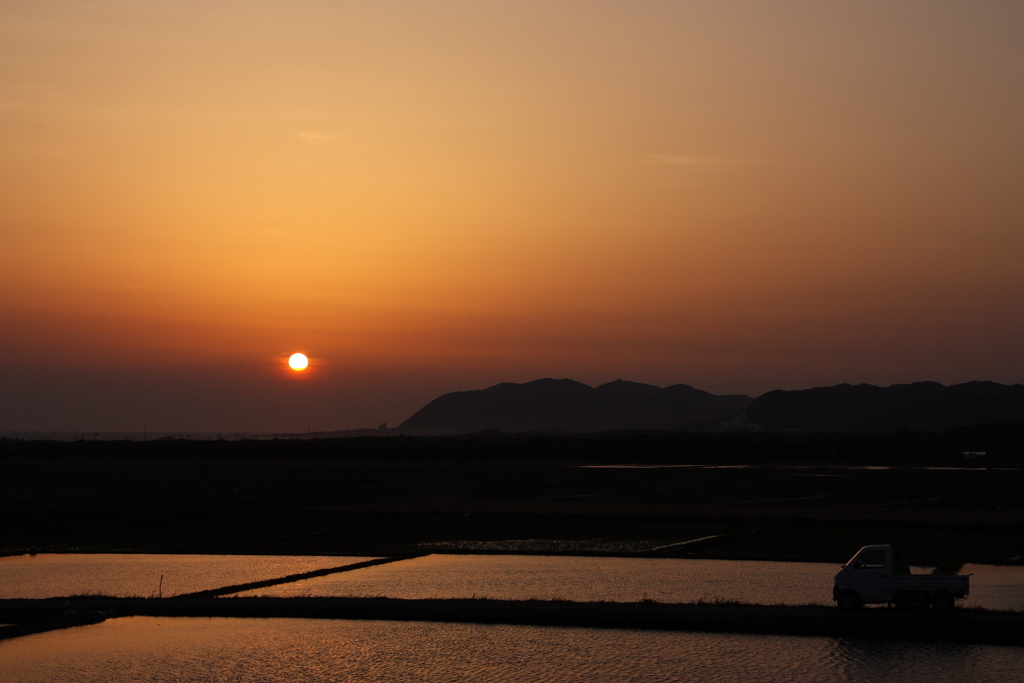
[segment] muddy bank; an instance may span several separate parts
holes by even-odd
[[[685,631],[721,632],[940,641],[1024,646],[1024,613],[958,609],[949,615],[935,615],[926,610],[905,612],[892,609],[867,609],[848,614],[831,607],[778,607],[774,606],[636,603],[578,603],[554,601],[442,600],[406,600],[382,598],[208,598],[130,599],[86,597],[72,601],[80,616],[60,618],[61,600],[0,600],[0,621],[21,622],[0,630],[0,639],[56,628],[79,625],[95,610],[111,616],[360,619]]]

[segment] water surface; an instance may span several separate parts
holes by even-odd
[[[494,555],[448,555],[438,554],[359,570],[264,588],[241,594],[284,597],[295,596],[385,596],[395,598],[477,598],[633,602],[649,599],[661,602],[733,601],[754,604],[832,604],[833,577],[840,565],[823,563],[659,558],[618,558]],[[971,573],[971,596],[963,605],[1001,609],[1024,609],[1024,566],[965,565],[962,573]]]
[[[386,596],[396,598],[474,598],[634,602],[649,599],[661,602],[732,601],[760,604],[831,604],[831,586],[836,564],[728,560],[439,554],[250,591],[243,595],[298,596]],[[169,596],[274,578],[374,559],[369,557],[106,554],[43,554],[0,558],[0,598],[39,598],[89,594],[148,597],[158,595],[163,574],[162,595]],[[971,594],[964,605],[1024,610],[1024,566],[967,565],[961,571],[971,574]]]
[[[1024,648],[802,637],[406,622],[283,619],[169,618],[132,617],[0,642],[0,679],[8,683],[118,683],[144,680],[150,683],[217,681],[278,683],[311,682],[372,682],[462,683],[470,681],[588,682],[691,682],[748,683],[752,681],[857,681],[950,683],[964,681],[1017,682],[1024,667]]]
[[[832,578],[838,567],[834,564],[686,559],[488,555],[443,555],[439,554],[373,567],[367,569],[249,591],[243,595],[290,596],[386,596],[394,598],[487,598],[513,600],[532,599],[549,600],[635,602],[650,599],[661,602],[734,601],[758,604],[831,604]]]
[[[997,609],[1008,609],[1024,611],[1024,566],[1012,566],[965,564],[960,571],[961,574],[971,574],[970,585],[970,594],[963,604]]]
[[[0,598],[42,598],[89,594],[100,594],[125,597],[150,597],[160,594],[162,574],[162,595],[168,596],[281,577],[321,569],[341,566],[371,559],[367,557],[206,555],[137,554],[35,554],[0,558]]]

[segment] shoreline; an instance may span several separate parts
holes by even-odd
[[[192,597],[156,598],[114,598],[87,596],[71,600],[78,614],[59,618],[64,598],[39,600],[15,599],[0,600],[0,616],[17,624],[0,628],[0,640],[129,616],[172,617],[288,618],[410,621],[705,632],[881,639],[1024,646],[1024,613],[958,608],[950,615],[934,615],[929,610],[864,609],[849,614],[831,606],[773,606],[738,604],[688,604],[543,601],[509,601],[485,599],[307,598],[206,598]]]

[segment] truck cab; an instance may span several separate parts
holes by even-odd
[[[893,549],[888,545],[871,545],[862,547],[834,576],[833,597],[839,607],[847,611],[856,609],[865,604],[894,604],[899,607],[921,604],[930,605],[935,611],[946,612],[952,610],[956,599],[967,597],[969,589],[969,575],[944,576],[928,575],[911,575],[907,566],[895,561]]]

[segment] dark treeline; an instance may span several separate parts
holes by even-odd
[[[121,440],[79,440],[70,442],[0,438],[0,459],[42,459],[274,461],[528,461],[603,464],[630,463],[731,464],[770,462],[810,462],[864,464],[930,464],[987,466],[1002,461],[1019,461],[1024,455],[1024,422],[963,427],[943,432],[913,432],[904,430],[873,434],[828,433],[806,434],[754,433],[716,434],[658,431],[629,431],[574,435],[508,434],[493,431],[474,435],[438,437],[402,436],[314,439],[307,438],[222,440],[166,439],[147,441]]]

